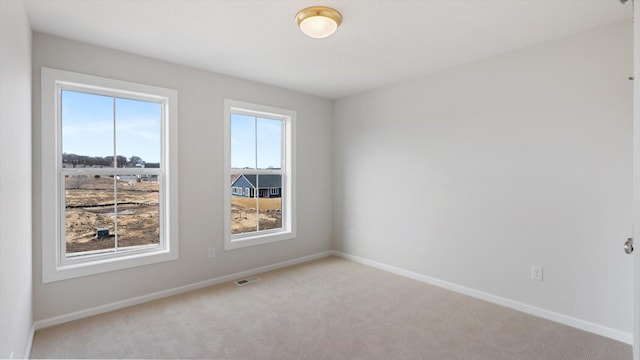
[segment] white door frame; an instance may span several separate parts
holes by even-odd
[[[634,271],[633,290],[633,360],[640,360],[640,25],[635,21],[640,18],[640,6],[634,6],[633,13],[634,17],[633,34],[634,81],[633,90],[633,190],[633,217],[634,221],[633,234],[637,249],[633,254]]]

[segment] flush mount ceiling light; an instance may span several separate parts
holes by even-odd
[[[342,21],[342,15],[336,10],[328,7],[320,6],[313,6],[301,10],[295,15],[296,22],[300,28],[307,36],[317,39],[325,38],[333,34],[341,23]]]

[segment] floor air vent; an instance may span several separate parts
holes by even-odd
[[[250,278],[243,279],[236,281],[235,282],[236,285],[240,286],[248,284],[259,281],[261,279],[257,277],[248,277]]]

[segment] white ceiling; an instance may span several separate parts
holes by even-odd
[[[329,98],[338,98],[406,79],[608,24],[632,19],[632,6],[630,1],[624,6],[617,0],[425,0],[421,1],[385,0],[346,0],[324,1],[290,0],[25,0],[27,12],[34,30],[194,67],[292,89]],[[319,40],[308,38],[296,27],[294,16],[300,9],[313,5],[329,5],[341,12],[344,20],[337,32],[330,38]]]

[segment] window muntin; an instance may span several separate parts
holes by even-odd
[[[64,71],[42,68],[42,241],[43,283],[168,260],[178,259],[177,185],[177,92],[173,90]]]
[[[294,185],[294,136],[295,112],[288,110],[227,100],[225,100],[225,123],[226,131],[225,158],[226,166],[225,177],[227,185],[225,189],[225,248],[230,249],[286,239],[295,237],[294,210],[295,206]],[[234,191],[237,186],[241,191]]]

